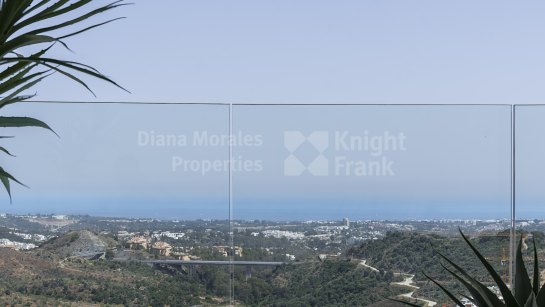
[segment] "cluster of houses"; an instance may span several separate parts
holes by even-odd
[[[501,292],[497,286],[489,286],[488,289],[491,290],[503,303],[503,297],[501,294]],[[463,298],[461,298],[460,301],[463,305],[465,307],[477,307],[477,305],[472,302],[472,301],[465,297]]]
[[[222,256],[227,257],[231,255],[231,247],[229,246],[213,246],[212,248],[217,252],[221,254]],[[233,248],[233,252],[234,256],[237,256],[241,257],[243,253],[243,248],[238,246],[234,246]]]
[[[132,237],[128,240],[127,240],[125,245],[129,248],[135,250],[149,250],[153,254],[161,256],[170,256],[172,249],[171,245],[163,241],[158,241],[152,242],[153,238],[146,236],[141,236],[137,235]]]
[[[154,235],[149,236],[147,235],[132,235],[126,232],[118,232],[118,238],[125,241],[125,247],[134,250],[145,250],[155,255],[168,257],[169,256],[177,256],[183,260],[196,260],[196,258],[184,253],[172,253],[173,247],[166,242],[160,240],[161,237]],[[241,257],[243,253],[243,248],[238,246],[232,248],[229,246],[213,246],[212,249],[225,257],[233,255],[236,256]],[[167,237],[173,238],[177,234],[171,234]]]
[[[29,243],[24,243],[20,242],[12,241],[8,239],[0,239],[0,247],[9,248],[16,250],[28,250],[33,249],[37,247],[35,244]]]

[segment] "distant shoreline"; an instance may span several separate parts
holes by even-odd
[[[133,222],[137,221],[146,222],[181,222],[212,221],[214,222],[229,221],[228,217],[224,219],[214,218],[163,218],[149,217],[111,216],[83,214],[50,213],[46,214],[42,213],[28,213],[24,214],[0,213],[0,218],[5,218],[6,216],[22,218],[48,218],[61,220],[64,219],[72,219],[91,218],[98,219],[109,222]],[[374,222],[403,222],[407,223],[416,222],[438,222],[453,223],[457,222],[470,223],[481,222],[488,223],[509,221],[508,218],[499,219],[497,218],[482,219],[478,218],[443,218],[421,219],[410,219],[379,218],[375,219],[349,219],[351,223]],[[343,218],[333,218],[331,219],[233,219],[232,222],[237,223],[254,223],[258,222],[281,223],[312,223],[323,224],[343,222]],[[529,219],[521,218],[516,221],[527,221],[531,220],[545,223],[545,219]]]

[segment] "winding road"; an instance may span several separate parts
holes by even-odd
[[[404,287],[411,288],[413,291],[399,295],[399,297],[413,299],[417,301],[424,302],[426,307],[432,307],[438,304],[437,303],[437,302],[420,298],[417,298],[413,297],[414,292],[420,288],[414,284],[414,280],[413,280],[415,275],[410,274],[398,273],[399,274],[397,275],[404,276],[404,280],[400,282],[393,282],[391,285]]]

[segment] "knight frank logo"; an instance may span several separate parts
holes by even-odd
[[[406,151],[406,137],[403,132],[393,133],[386,131],[375,133],[365,130],[353,131],[315,131],[307,135],[299,131],[284,131],[284,146],[289,153],[284,162],[284,176],[299,176],[305,173],[315,176],[345,176],[368,177],[378,177],[395,176],[394,167],[394,162],[391,157],[396,152]],[[308,150],[299,150],[304,144],[306,149],[310,148],[310,159],[304,155]]]
[[[325,131],[314,131],[306,137],[301,131],[284,131],[284,145],[289,153],[288,157],[284,160],[284,176],[300,176],[306,171],[315,176],[329,176],[329,160],[324,155],[325,150],[329,147],[329,133]],[[307,141],[316,151],[316,157],[308,164],[303,163],[296,155],[296,151]]]

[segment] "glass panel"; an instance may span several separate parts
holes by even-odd
[[[35,262],[37,278],[27,279],[29,272],[21,271],[20,275],[4,272],[5,288],[14,293],[9,299],[33,295],[47,305],[58,305],[65,301],[134,305],[168,305],[227,304],[230,298],[229,251],[229,191],[228,187],[229,145],[229,106],[199,105],[87,104],[31,103],[10,107],[8,115],[37,117],[49,124],[59,136],[42,129],[3,129],[4,135],[16,135],[16,139],[6,139],[2,142],[17,158],[3,158],[2,166],[31,188],[12,185],[13,204],[9,205],[7,194],[2,196],[4,214],[0,220],[3,245],[22,249],[42,245],[25,254],[24,266]],[[227,261],[216,264],[194,262],[212,260]],[[108,261],[92,261],[105,256]]]
[[[534,250],[531,238],[535,239],[536,246],[538,251],[540,273],[543,277],[544,269],[543,265],[545,242],[544,238],[545,226],[545,191],[543,187],[543,181],[545,177],[545,163],[543,159],[545,155],[545,143],[543,139],[543,133],[545,129],[545,106],[516,106],[515,113],[515,132],[516,140],[515,144],[516,170],[516,200],[515,204],[516,214],[517,243],[521,235],[523,239],[522,252],[530,274],[533,274],[533,254]]]
[[[545,200],[545,191],[542,187],[542,183],[545,176],[545,163],[542,158],[545,156],[545,143],[542,136],[545,129],[545,106],[516,106],[516,161],[516,209],[517,223],[519,227],[531,227],[536,230],[540,228],[540,224],[535,222],[545,219],[545,207],[542,205]]]
[[[237,105],[233,107],[233,218],[235,251],[239,251],[234,260],[257,261],[251,265],[237,267],[235,271],[235,301],[250,305],[355,305],[382,304],[385,297],[411,297],[443,304],[450,301],[420,273],[423,269],[443,281],[449,277],[440,266],[434,248],[448,255],[487,282],[485,273],[458,234],[458,226],[464,231],[507,280],[508,271],[511,177],[511,114],[508,106],[371,106],[281,105],[259,106]]]

